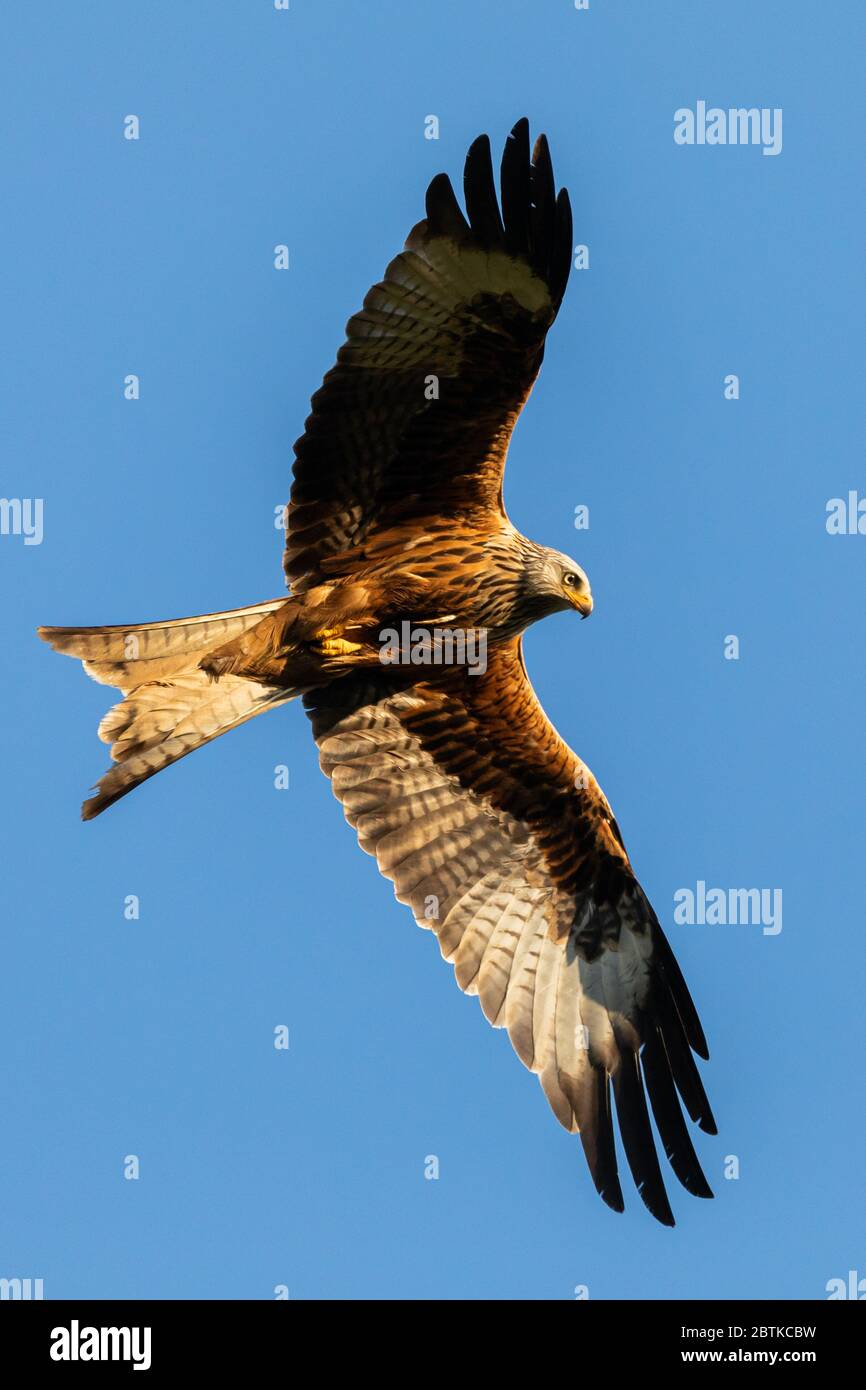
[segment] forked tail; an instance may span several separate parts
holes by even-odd
[[[282,598],[242,609],[163,622],[90,628],[40,627],[37,634],[59,652],[82,659],[85,671],[96,681],[121,689],[125,698],[111,708],[99,724],[99,737],[111,746],[112,767],[98,781],[96,794],[82,804],[82,817],[89,821],[146,779],[191,752],[260,713],[292,699],[297,692],[227,673],[216,680],[199,668],[199,662],[211,651],[243,634],[286,601]]]

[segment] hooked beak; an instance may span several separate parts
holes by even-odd
[[[581,615],[582,619],[587,618],[591,613],[593,609],[593,600],[590,590],[585,592],[573,594],[571,600],[574,607]]]

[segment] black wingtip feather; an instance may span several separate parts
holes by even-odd
[[[691,1119],[706,1133],[716,1134],[714,1118],[678,1011],[663,979],[656,990],[654,1000],[660,1035],[663,1041],[671,1073]]]
[[[486,134],[477,137],[468,150],[464,171],[465,217],[447,175],[439,174],[431,181],[426,194],[426,224],[433,235],[450,237],[460,244],[471,238],[487,250],[503,247],[512,255],[527,260],[534,270],[548,284],[555,313],[560,307],[572,265],[572,218],[568,194],[563,188],[557,196],[548,144],[543,134],[538,137],[530,155],[529,121],[525,116],[517,120],[505,143],[500,168],[501,211],[493,175],[490,142]]]
[[[597,1193],[609,1208],[618,1214],[623,1214],[625,1210],[625,1203],[618,1180],[615,1188],[608,1188],[603,1185],[595,1184]]]
[[[481,134],[470,146],[466,159],[464,174],[464,188],[470,227],[482,245],[488,248],[503,244],[504,236],[494,181],[489,137]]]
[[[500,175],[502,207],[506,247],[512,254],[527,255],[530,249],[530,183],[529,124],[527,118],[522,118],[513,128],[506,142],[503,152]]]
[[[555,219],[555,186],[547,138],[542,134],[537,139],[533,150],[530,170],[531,202],[530,219],[533,263],[545,279],[549,277],[552,253]]]
[[[656,1030],[648,1037],[642,1053],[643,1072],[653,1112],[665,1152],[676,1176],[686,1190],[697,1197],[712,1198],[713,1194],[700,1165],[685,1124],[661,1038]]]
[[[466,239],[470,234],[470,230],[458,202],[448,175],[441,173],[433,178],[427,190],[426,199],[426,211],[429,228],[436,235],[449,236],[460,242]]]
[[[586,1161],[597,1192],[604,1202],[616,1212],[623,1213],[625,1205],[618,1174],[609,1079],[605,1071],[599,1067],[583,1077],[582,1082],[572,1078],[565,1079],[564,1083],[573,1108]]]
[[[561,188],[556,201],[554,227],[554,237],[550,270],[550,289],[554,304],[558,308],[562,300],[570,273],[572,262],[573,223],[570,202],[567,190]]]
[[[621,1059],[612,1075],[618,1120],[627,1160],[634,1180],[643,1201],[650,1213],[663,1225],[673,1226],[675,1222],[663,1180],[649,1120],[638,1058],[619,1038]]]
[[[704,1060],[709,1060],[709,1050],[696,1008],[676,958],[661,927],[653,913],[654,939],[661,973],[666,982],[690,1046]]]

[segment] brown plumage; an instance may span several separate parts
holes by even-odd
[[[512,428],[531,390],[568,279],[573,239],[567,194],[556,191],[546,141],[542,135],[530,158],[527,122],[519,121],[505,147],[498,204],[486,136],[472,144],[465,166],[465,217],[446,176],[435,177],[427,193],[427,214],[347,327],[347,339],[317,395],[296,451],[284,560],[291,596],[234,612],[134,627],[39,630],[56,649],[81,658],[88,673],[125,694],[99,727],[116,761],[82,811],[89,820],[161,768],[262,711],[302,694],[325,771],[360,841],[422,926],[433,929],[462,989],[477,996],[490,1023],[505,1028],[521,1060],[537,1074],[558,1120],[580,1136],[597,1190],[614,1209],[623,1209],[614,1139],[612,1094],[627,1161],[644,1201],[659,1221],[673,1223],[653,1139],[647,1097],[670,1165],[690,1193],[710,1196],[679,1105],[708,1133],[716,1130],[692,1053],[708,1056],[696,1010],[652,908],[634,877],[618,826],[598,783],[550,725],[529,683],[520,638],[527,625],[557,610],[591,611],[589,581],[575,562],[518,534],[503,511],[502,476]],[[407,631],[418,646],[385,652],[391,633]],[[484,639],[484,659],[469,659],[468,633]]]

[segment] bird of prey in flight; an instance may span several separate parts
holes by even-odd
[[[624,1153],[645,1205],[663,1224],[674,1224],[648,1114],[647,1096],[669,1165],[690,1194],[710,1197],[680,1105],[706,1133],[717,1132],[693,1055],[709,1056],[696,1009],[657,918],[633,873],[619,827],[596,779],[551,726],[529,682],[521,638],[528,625],[560,610],[589,615],[593,602],[587,576],[574,561],[519,534],[504,511],[501,482],[511,433],[536,378],[572,265],[572,221],[567,193],[556,193],[547,141],[541,135],[530,154],[528,122],[520,120],[505,143],[498,202],[487,137],[474,141],[464,164],[465,215],[445,174],[432,179],[425,215],[347,326],[347,337],[318,391],[296,450],[283,560],[290,595],[236,610],[179,620],[94,628],[41,627],[39,634],[57,650],[82,659],[88,675],[124,694],[98,727],[115,760],[82,810],[90,820],[161,769],[260,713],[302,696],[326,775],[361,843],[422,926],[433,930],[462,990],[476,995],[490,1024],[506,1029],[520,1060],[537,1074],[557,1119],[580,1138],[597,1191],[611,1208],[623,1210],[612,1115],[615,1107]],[[485,662],[471,662],[446,640],[462,633],[484,636]],[[412,644],[384,647],[384,634],[408,630]]]

